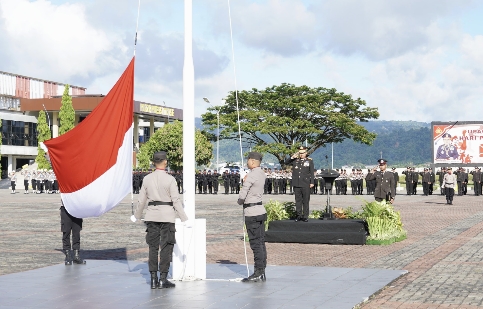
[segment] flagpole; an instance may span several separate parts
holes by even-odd
[[[195,219],[195,127],[194,100],[195,96],[194,89],[194,68],[192,48],[192,0],[184,0],[184,26],[185,30],[184,41],[183,89],[183,201],[184,209],[190,221],[193,220],[193,227],[186,226],[182,226],[178,219],[176,229],[176,243],[173,254],[173,278],[179,280],[202,279],[206,279],[206,219]]]
[[[138,29],[139,23],[140,10],[140,6],[141,0],[139,0],[138,3],[138,8],[136,24],[136,29],[134,42],[133,57],[135,57],[137,44]],[[132,215],[134,215],[133,204],[134,204],[133,189],[131,185],[131,205]],[[134,125],[133,126],[133,146],[136,144],[134,140],[137,136],[136,132],[134,132],[134,130],[136,126]],[[131,184],[133,181],[133,173],[131,173]],[[134,119],[133,119],[133,123],[134,123]],[[134,118],[134,114],[133,117]]]

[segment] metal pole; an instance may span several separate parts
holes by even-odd
[[[218,123],[217,132],[217,165],[216,169],[218,172],[219,164],[219,133],[220,135],[219,128],[219,109],[217,112],[217,119]]]
[[[332,144],[332,160],[331,158],[332,162],[331,165],[331,169],[335,168],[334,167],[333,164],[334,166],[334,158],[333,145],[333,141]]]

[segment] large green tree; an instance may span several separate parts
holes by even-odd
[[[59,130],[59,135],[63,134],[74,128],[75,118],[75,111],[72,104],[72,98],[69,94],[69,87],[68,83],[65,87],[61,102],[61,106],[59,114],[60,125]]]
[[[35,160],[38,165],[38,169],[50,169],[50,164],[45,157],[45,151],[40,147],[40,143],[52,138],[50,128],[47,122],[46,116],[45,112],[41,110],[39,114],[37,126],[38,142],[38,152],[37,156]]]
[[[137,155],[140,167],[145,169],[149,168],[150,163],[153,153],[159,151],[167,151],[168,162],[170,169],[178,170],[182,168],[183,164],[183,123],[175,120],[173,123],[167,124],[158,130],[150,137],[149,141],[144,144],[140,147],[140,151]],[[195,160],[198,165],[207,165],[213,157],[213,146],[202,132],[196,129],[195,140]]]
[[[287,155],[293,154],[299,146],[307,143],[309,155],[317,149],[329,143],[340,143],[346,139],[350,139],[363,144],[371,145],[377,135],[370,132],[356,122],[366,122],[370,119],[376,119],[380,116],[377,108],[367,107],[365,101],[359,98],[353,99],[351,95],[322,87],[314,88],[284,83],[278,86],[274,86],[261,90],[255,88],[238,92],[238,104],[240,112],[240,126],[242,141],[251,145],[254,151],[273,154],[282,166]],[[217,123],[216,110],[220,111],[220,138],[227,139],[238,139],[238,119],[236,106],[237,102],[235,92],[230,92],[224,105],[208,108],[209,112],[202,115],[202,120],[205,127],[212,131],[216,129]]]

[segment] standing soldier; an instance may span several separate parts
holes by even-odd
[[[141,219],[143,211],[146,206],[146,202],[148,202],[147,210],[144,219],[147,226],[146,242],[149,247],[149,269],[151,276],[151,289],[161,288],[172,288],[176,285],[167,280],[167,277],[172,256],[173,248],[176,242],[175,235],[175,222],[176,216],[179,216],[182,222],[189,220],[184,211],[180,197],[177,188],[176,180],[166,172],[167,162],[167,156],[165,151],[153,153],[152,161],[156,167],[155,171],[146,177],[141,188],[136,209],[130,220],[134,222]],[[158,267],[158,254],[161,246],[159,265],[160,278],[158,282]]]
[[[65,208],[62,201],[61,203],[60,211],[61,223],[61,231],[63,234],[62,239],[63,247],[63,251],[65,255],[65,265],[72,265],[72,261],[76,264],[87,264],[84,260],[80,258],[80,233],[82,229],[83,219],[72,216]],[[73,251],[73,258],[71,252],[71,248]],[[71,242],[71,234],[72,236],[72,245]]]
[[[399,176],[398,172],[397,172],[395,167],[393,167],[392,170],[394,176],[395,182],[395,194],[397,194],[397,188],[399,180]]]
[[[412,177],[411,168],[408,166],[406,170],[401,173],[405,175],[406,188],[407,194],[408,195],[412,195]]]
[[[372,185],[371,187],[372,181],[372,174],[373,174],[372,170],[368,169],[368,172],[366,176],[365,175],[366,185],[366,189],[367,195],[373,194]],[[351,180],[351,186],[353,181],[354,180]],[[354,191],[353,194],[354,196]]]
[[[240,188],[240,184],[241,180],[239,171],[237,170],[235,174],[235,193],[238,194],[239,194]]]
[[[380,171],[377,171],[377,167],[373,168],[373,173],[369,179],[376,179],[376,186],[374,192],[374,196],[376,201],[380,202],[384,200],[388,202],[393,203],[395,198],[395,192],[394,177],[392,173],[386,170],[387,168],[387,161],[383,159],[379,159],[377,162],[379,163],[379,167]]]
[[[235,190],[236,181],[234,171],[232,170],[230,174],[230,193],[233,194],[234,194]]]
[[[429,188],[430,176],[428,168],[424,168],[424,172],[422,172],[422,176],[423,194],[424,196],[428,196],[429,194]]]
[[[447,204],[452,205],[452,203],[454,195],[454,187],[457,181],[457,177],[452,172],[452,168],[450,167],[448,168],[447,169],[447,173],[444,175],[443,180],[443,185],[445,192],[447,203]]]
[[[228,169],[227,171],[226,169],[222,176],[225,192],[225,194],[229,194],[230,182],[230,177]]]
[[[463,184],[465,180],[465,174],[462,169],[461,167],[453,174],[456,174],[458,190],[458,196],[462,196],[463,194]]]
[[[24,194],[28,194],[29,180],[30,182],[31,176],[31,172],[26,170],[22,172],[24,176],[24,190],[25,190]]]
[[[473,173],[473,178],[475,195],[477,196],[481,195],[482,191],[481,193],[482,186],[481,188],[482,176],[480,169],[481,168],[476,167],[474,172]]]
[[[17,192],[15,191],[16,185],[17,176],[15,172],[16,171],[13,171],[9,173],[9,177],[11,182],[11,194],[15,194]]]
[[[30,178],[31,179],[32,193],[35,193],[36,191],[36,171],[34,171],[36,170],[32,171]]]
[[[254,255],[254,273],[248,277],[243,279],[242,282],[251,282],[266,281],[265,271],[266,265],[267,255],[264,237],[265,237],[265,222],[267,218],[266,212],[262,202],[262,198],[264,190],[264,186],[266,175],[260,167],[262,156],[259,152],[250,152],[248,155],[247,165],[250,171],[245,177],[242,189],[239,195],[237,203],[243,206],[244,218],[250,245]]]
[[[352,169],[351,174],[350,172],[349,176],[351,187],[351,191],[352,195],[354,195],[356,194],[355,189],[356,191],[356,183],[355,185],[356,179],[356,174],[355,169]],[[366,183],[367,185],[367,182]]]
[[[279,183],[280,179],[279,174],[277,168],[274,169],[273,178],[273,185],[274,195],[278,195],[279,191],[280,184]]]
[[[211,172],[211,170],[209,170],[207,176],[206,174],[206,179],[208,187],[208,192],[209,194],[213,194],[213,178]]]
[[[296,154],[285,160],[285,164],[292,164],[292,183],[294,188],[297,214],[295,221],[301,220],[308,223],[310,194],[310,190],[314,185],[313,181],[314,169],[314,165],[312,159],[307,157],[307,147],[301,146]]]
[[[207,194],[208,178],[208,176],[206,172],[206,168],[200,176],[201,181],[203,190],[203,194]]]
[[[438,172],[437,173],[439,181],[440,189],[440,193],[441,195],[445,195],[445,191],[443,185],[443,179],[446,172],[446,168],[444,167]]]
[[[413,181],[412,186],[413,184],[412,191],[412,195],[416,195],[417,193],[417,187],[419,179],[419,174],[414,170],[416,169],[412,168],[412,173]]]
[[[435,175],[432,169],[433,168],[429,168],[430,179],[429,186],[429,195],[432,195],[435,181]]]
[[[214,194],[217,194],[218,193],[219,185],[219,175],[217,171],[218,170],[215,170],[212,176],[213,180],[213,186]]]

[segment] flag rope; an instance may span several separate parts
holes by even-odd
[[[234,44],[233,37],[232,24],[230,4],[230,0],[226,0],[228,1],[228,9],[230,29],[230,33],[232,52],[233,65],[234,75],[235,89],[236,111],[237,109],[238,128],[239,142],[241,162],[241,169],[244,165],[241,134],[240,116],[239,105],[238,94],[236,74],[236,66],[235,59]],[[245,223],[245,214],[243,209],[243,237],[244,251],[247,270],[247,277],[249,276],[249,272],[247,256],[247,251],[246,246],[245,235],[247,235]]]

